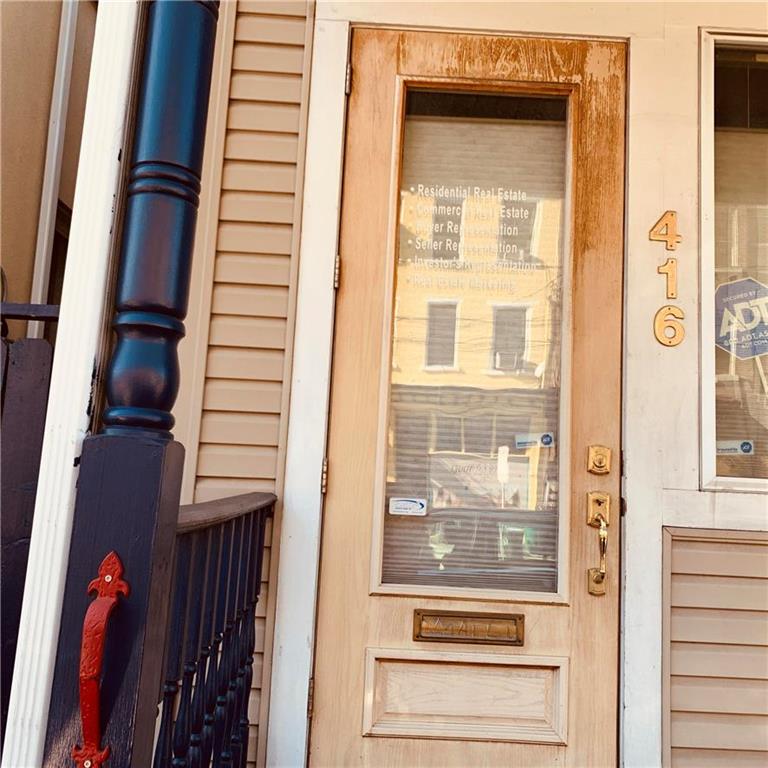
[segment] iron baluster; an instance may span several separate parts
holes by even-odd
[[[232,713],[231,730],[231,765],[240,767],[242,754],[247,748],[247,737],[243,741],[240,723],[243,700],[247,700],[248,692],[244,688],[245,674],[246,650],[244,637],[247,631],[247,621],[249,597],[248,590],[251,569],[255,567],[254,541],[256,532],[254,522],[254,515],[250,514],[246,518],[244,524],[244,560],[239,583],[238,602],[238,623],[236,645],[236,661],[234,665],[236,669],[234,681],[235,693]]]
[[[214,641],[210,659],[209,679],[210,683],[206,692],[206,712],[204,720],[203,739],[203,766],[209,766],[216,749],[217,711],[218,687],[221,667],[223,662],[223,642],[226,619],[226,600],[234,537],[234,521],[229,521],[224,527],[217,591],[217,599]]]
[[[188,764],[188,755],[191,726],[190,716],[193,682],[197,668],[197,661],[200,651],[200,639],[203,605],[201,597],[204,591],[207,559],[208,555],[207,538],[203,532],[194,532],[185,535],[192,540],[192,563],[189,575],[190,591],[187,620],[184,637],[183,675],[180,699],[173,735],[173,754],[172,767],[177,768],[186,768]]]
[[[206,569],[203,621],[199,662],[192,702],[188,761],[190,768],[201,768],[203,755],[202,748],[205,707],[205,696],[209,673],[212,663],[210,659],[214,636],[214,622],[217,581],[216,576],[218,572],[221,547],[221,526],[216,526],[206,530],[209,552]]]
[[[245,768],[247,763],[247,750],[249,731],[248,703],[253,677],[253,672],[255,637],[255,609],[258,598],[258,591],[261,578],[261,569],[262,561],[260,555],[264,542],[265,515],[260,510],[253,513],[254,522],[253,555],[249,572],[246,597],[248,602],[245,619],[244,646],[244,677],[243,684],[245,695],[241,704],[239,726],[241,742],[244,746],[238,768]]]
[[[154,768],[169,768],[172,754],[173,717],[176,697],[179,689],[178,683],[181,672],[181,652],[189,589],[189,572],[191,561],[191,542],[188,536],[178,538],[173,583],[174,584],[171,613],[171,624],[166,657],[166,678],[164,683],[161,710],[161,718],[153,764]]]
[[[214,768],[226,768],[229,763],[229,749],[227,729],[230,721],[229,712],[229,686],[231,674],[236,606],[236,600],[240,561],[240,554],[242,549],[243,531],[242,518],[238,518],[235,522],[235,539],[232,550],[232,561],[227,596],[226,624],[222,646],[222,655],[218,685],[218,694],[216,706],[216,724],[214,754]]]

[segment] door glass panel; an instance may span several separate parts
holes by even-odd
[[[715,72],[715,271],[716,457],[717,475],[725,477],[768,478],[768,63],[765,50],[723,47],[716,49]]]
[[[567,157],[567,99],[561,98],[413,90],[407,94],[401,174],[388,423],[382,576],[383,584],[557,592],[558,579],[561,461],[563,456],[562,403],[564,316],[564,217]]]

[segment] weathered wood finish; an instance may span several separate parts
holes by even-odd
[[[331,469],[324,517],[310,760],[311,765],[415,765],[424,766],[517,765],[609,766],[616,763],[617,747],[619,552],[618,515],[609,529],[607,596],[596,599],[587,593],[586,568],[596,565],[597,536],[585,523],[586,490],[610,491],[618,506],[619,472],[599,478],[586,473],[587,445],[608,445],[617,455],[620,445],[621,335],[625,65],[626,45],[616,42],[533,39],[357,29],[353,33],[353,73],[348,120],[340,249],[345,270],[337,302],[331,421],[328,452]],[[553,91],[571,94],[572,143],[571,246],[573,312],[571,458],[570,584],[567,605],[527,604],[513,607],[526,615],[526,646],[499,653],[569,658],[568,746],[362,736],[365,648],[409,649],[413,609],[498,610],[498,603],[369,594],[369,552],[374,531],[372,526],[380,370],[388,355],[382,333],[391,296],[387,294],[394,228],[393,147],[397,145],[396,76],[440,80],[452,87],[502,90]],[[474,646],[457,644],[455,649],[470,652]]]
[[[2,425],[0,431],[0,506],[2,510],[0,517],[0,598],[2,649],[0,676],[2,680],[2,717],[0,728],[4,732],[11,685],[32,525],[52,363],[52,347],[45,339],[23,339],[9,343],[3,338],[0,377],[2,384]]]

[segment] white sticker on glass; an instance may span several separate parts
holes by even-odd
[[[741,455],[748,456],[754,454],[755,446],[754,440],[718,440],[716,445],[717,455]]]
[[[426,516],[427,512],[427,500],[420,498],[402,498],[394,497],[389,499],[389,514],[394,515],[419,516]]]
[[[554,447],[555,443],[555,437],[553,432],[546,432],[542,433],[520,434],[515,436],[515,445],[516,449],[521,449],[539,446],[544,447]]]

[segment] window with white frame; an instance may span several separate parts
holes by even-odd
[[[528,333],[528,308],[524,306],[495,306],[493,310],[492,366],[494,370],[505,372],[518,372],[524,370],[526,362],[527,337]]]
[[[456,363],[456,336],[457,302],[428,302],[427,307],[426,362],[426,366],[437,368],[454,367]]]
[[[714,276],[703,277],[714,282],[710,289],[714,305],[704,310],[713,325],[709,331],[714,337],[714,475],[720,478],[768,478],[768,46],[719,39],[714,41],[712,111],[707,117],[711,122],[711,142],[713,225],[703,242],[710,250]],[[705,241],[709,233],[711,244]]]

